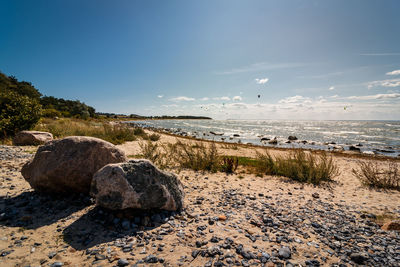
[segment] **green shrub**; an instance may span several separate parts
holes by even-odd
[[[141,128],[134,128],[133,133],[134,131],[134,135],[136,135],[141,136],[146,135],[145,131]]]
[[[239,161],[237,157],[229,156],[224,156],[226,157],[222,157],[222,162],[220,168],[220,170],[228,174],[231,174],[235,172],[238,166],[239,162]]]
[[[363,185],[370,187],[389,189],[392,189],[400,191],[400,174],[399,165],[393,161],[389,161],[386,167],[380,168],[377,162],[374,163],[369,161],[366,162],[362,161],[358,161],[359,170],[353,169],[352,171],[355,176],[360,180]]]
[[[149,134],[149,139],[152,141],[158,141],[159,140],[161,136],[159,134],[154,133],[150,135]]]
[[[62,113],[53,108],[48,108],[50,109],[43,109],[42,114],[43,117],[51,118],[60,117],[62,116]]]
[[[28,130],[34,127],[39,120],[41,115],[41,107],[39,103],[36,99],[21,95],[15,92],[6,90],[1,92],[0,93],[0,137],[11,136],[20,131],[24,130]]]
[[[315,184],[319,184],[324,181],[331,181],[336,176],[340,174],[337,166],[333,161],[332,157],[328,157],[325,152],[319,155],[312,153],[306,153],[303,151],[295,151],[286,156],[280,156],[272,157],[268,152],[265,154],[258,154],[258,159],[261,163],[259,166],[264,173],[270,175],[277,175],[287,177],[300,182],[305,182]]]

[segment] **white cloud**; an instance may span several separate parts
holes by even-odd
[[[242,101],[242,97],[240,96],[235,96],[231,99],[233,99],[233,101]]]
[[[396,87],[400,86],[400,79],[388,79],[386,80],[374,81],[367,83],[368,89],[370,89],[374,87],[380,86],[385,87]]]
[[[163,95],[158,95],[157,97],[159,98],[163,98],[165,96]]]
[[[178,96],[180,97],[171,98],[170,101],[178,102],[183,101],[193,101],[196,99],[194,98],[183,96]]]
[[[334,90],[335,88],[336,87],[333,86],[329,87],[329,90]]]
[[[307,64],[301,63],[276,63],[260,62],[261,63],[256,63],[246,66],[238,68],[234,68],[230,70],[221,72],[216,72],[216,74],[221,75],[228,75],[232,74],[248,72],[252,72],[266,70],[282,69],[291,68],[302,67],[306,65]]]
[[[279,100],[278,103],[283,104],[297,103],[308,100],[310,99],[305,97],[298,95],[290,97],[289,97]]]
[[[386,75],[400,75],[400,70],[396,70],[386,73]]]
[[[214,97],[213,100],[219,100],[226,101],[230,101],[230,98],[226,96],[221,96],[223,97]]]
[[[358,96],[353,96],[347,97],[347,99],[360,100],[370,100],[387,99],[395,99],[400,98],[400,93],[391,93],[389,94],[378,94],[374,95]]]
[[[208,97],[204,97],[199,100],[203,101],[208,101],[210,99]]]
[[[269,80],[269,78],[263,78],[259,79],[257,78],[254,80],[258,83],[256,84],[264,84],[268,82]]]

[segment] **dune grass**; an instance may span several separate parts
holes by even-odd
[[[358,161],[358,169],[352,169],[353,174],[357,177],[364,186],[376,188],[388,189],[392,189],[400,191],[400,170],[399,166],[396,162],[390,161],[387,162],[386,166],[379,166],[378,162],[364,161]]]
[[[58,120],[48,119],[42,119],[38,125],[34,129],[34,130],[51,132],[55,138],[62,138],[68,136],[90,136],[99,138],[115,144],[120,144],[129,141],[137,140],[138,137],[142,138],[147,138],[147,134],[140,128],[133,129],[127,126],[119,124],[112,124],[103,121],[63,118]],[[137,131],[136,129],[140,129],[142,131]]]
[[[314,184],[319,184],[322,182],[327,182],[332,181],[333,178],[339,175],[339,171],[337,166],[333,161],[332,157],[330,157],[324,152],[319,154],[313,153],[308,153],[298,150],[289,153],[287,156],[271,156],[268,152],[264,154],[258,153],[257,159],[259,160],[256,166],[259,172],[269,175],[276,175],[290,178],[296,181]]]
[[[268,152],[264,154],[258,153],[257,158],[227,156],[221,155],[214,143],[205,144],[201,142],[188,142],[186,143],[179,141],[173,144],[159,144],[148,141],[140,144],[143,157],[152,161],[161,168],[167,168],[190,169],[197,171],[204,171],[215,172],[220,171],[228,174],[233,173],[240,167],[246,169],[251,173],[261,176],[261,174],[275,175],[287,177],[297,181],[315,184],[319,184],[324,181],[331,181],[335,176],[339,175],[338,167],[334,164],[333,159],[325,153],[316,154],[299,151],[292,152],[287,156],[282,156],[272,157]]]

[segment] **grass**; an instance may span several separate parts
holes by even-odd
[[[62,138],[68,136],[90,136],[99,138],[115,144],[120,144],[129,141],[134,141],[139,137],[143,138],[147,137],[146,133],[140,128],[133,129],[125,125],[117,124],[112,125],[107,122],[92,120],[84,120],[65,118],[55,120],[51,119],[42,119],[38,125],[34,129],[34,130],[51,132],[55,138]]]
[[[332,157],[328,157],[326,153],[317,154],[313,153],[307,153],[298,149],[286,156],[280,156],[272,157],[269,153],[263,154],[258,153],[257,157],[259,161],[256,166],[259,172],[269,175],[275,175],[287,177],[296,181],[314,184],[319,184],[322,182],[331,182],[334,177],[339,175],[339,171],[337,166],[333,161]]]
[[[143,157],[152,161],[161,168],[167,168],[190,169],[197,171],[204,171],[215,172],[219,171],[227,173],[234,173],[237,169],[240,166],[261,177],[263,174],[284,176],[300,182],[305,182],[315,184],[319,184],[325,181],[331,181],[335,176],[339,175],[338,167],[334,164],[333,159],[325,153],[318,154],[301,151],[292,152],[287,156],[280,156],[272,157],[269,153],[263,154],[258,153],[257,158],[226,156],[220,155],[215,144],[211,143],[206,144],[199,142],[190,142],[186,143],[178,141],[174,144],[159,144],[148,141],[140,144]]]
[[[386,165],[382,169],[377,162],[365,161],[358,161],[358,169],[352,169],[353,174],[357,177],[364,186],[375,188],[392,189],[400,191],[400,175],[399,164],[392,161],[388,161]]]
[[[215,144],[211,142],[209,146],[207,146],[202,143],[185,143],[178,141],[173,144],[161,144],[153,143],[149,141],[140,144],[143,157],[152,161],[161,168],[172,167],[176,167],[180,169],[192,169],[196,171],[206,171],[215,172],[219,170],[220,164],[219,155]]]

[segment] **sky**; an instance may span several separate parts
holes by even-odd
[[[299,119],[400,120],[400,1],[396,0],[284,0],[255,1],[217,0],[146,1],[60,0],[0,0],[0,72],[31,82],[43,94],[62,98],[82,101],[101,112],[147,115],[201,115],[219,119]]]

